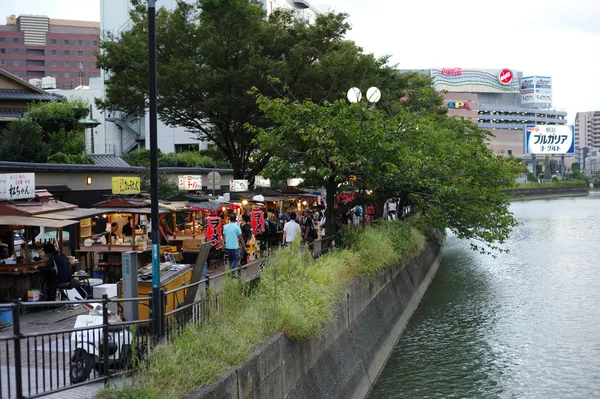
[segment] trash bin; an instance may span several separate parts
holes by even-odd
[[[13,323],[12,310],[11,308],[2,308],[4,309],[0,309],[0,322],[4,321],[8,321],[10,326],[12,326]]]

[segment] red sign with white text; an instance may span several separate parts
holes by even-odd
[[[509,69],[504,68],[506,69],[501,69],[498,74],[498,81],[502,84],[506,85],[512,82],[514,75],[513,77],[513,72]]]
[[[222,231],[221,218],[217,216],[207,217],[206,234],[205,232],[206,241],[211,243],[211,247],[219,247],[222,245],[221,240]]]
[[[265,233],[265,227],[264,212],[261,210],[255,210],[251,212],[251,226],[255,234],[256,235],[260,235]]]

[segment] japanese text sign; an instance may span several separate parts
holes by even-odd
[[[13,200],[29,198],[35,198],[35,173],[12,173],[10,174],[0,174],[0,200]]]
[[[572,126],[560,125],[531,125],[526,127],[525,132],[525,154],[570,154],[574,153],[574,132]]]
[[[255,210],[250,213],[251,219],[251,225],[253,232],[254,230],[255,235],[259,235],[264,234],[266,229],[265,226],[265,221],[264,212],[261,210]]]
[[[248,191],[248,189],[249,185],[248,180],[230,180],[230,191],[233,192],[243,192]]]
[[[112,194],[136,194],[140,193],[140,177],[112,177]]]
[[[210,243],[212,247],[220,247],[222,244],[221,239],[222,231],[221,218],[217,216],[211,216],[206,218],[207,221],[205,237],[206,237],[206,241]]]
[[[178,175],[178,187],[180,191],[201,190],[202,188],[202,175]]]

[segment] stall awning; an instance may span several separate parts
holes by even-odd
[[[102,214],[106,212],[106,209],[96,209],[80,208],[71,210],[54,212],[46,214],[37,215],[37,217],[50,219],[61,220],[77,220],[85,218]]]
[[[39,226],[53,228],[63,228],[67,226],[79,223],[78,221],[74,220],[57,220],[34,216],[23,216],[1,215],[0,218],[0,225],[11,226],[11,225],[26,226]]]
[[[118,213],[144,214],[151,214],[151,208],[149,207],[141,207],[139,208],[102,208],[101,210],[101,214]],[[160,209],[159,207],[159,213],[167,213],[172,212],[166,209]]]

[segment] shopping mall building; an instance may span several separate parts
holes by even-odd
[[[490,130],[493,135],[489,140],[489,146],[496,153],[511,154],[529,161],[532,157],[524,153],[525,125],[563,125],[567,123],[565,111],[552,108],[552,78],[545,76],[523,76],[523,72],[507,69],[483,69],[439,68],[441,69],[405,70],[401,72],[419,72],[431,77],[433,86],[437,91],[444,92],[444,103],[448,108],[448,114],[471,120],[481,128]],[[567,165],[572,162],[566,160]]]

